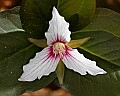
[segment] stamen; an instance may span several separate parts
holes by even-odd
[[[58,42],[54,44],[53,47],[53,51],[55,54],[59,54],[60,56],[60,58],[61,56],[62,58],[65,53],[65,44]]]

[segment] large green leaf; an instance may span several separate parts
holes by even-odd
[[[3,12],[0,13],[0,33],[0,96],[18,96],[24,92],[27,91],[33,91],[37,90],[46,86],[53,81],[56,77],[55,73],[53,73],[49,76],[48,77],[44,77],[40,80],[36,80],[33,82],[19,82],[18,79],[22,73],[22,68],[24,64],[28,63],[31,58],[33,58],[36,52],[41,50],[41,49],[35,46],[28,41],[28,38],[32,36],[30,34],[26,32],[21,32],[24,31],[22,28],[20,19],[19,14],[19,7],[17,7],[12,9],[11,9],[7,11]],[[7,33],[8,34],[3,34],[3,33]]]
[[[20,13],[23,26],[24,29],[32,35],[39,38],[44,38],[44,34],[47,30],[48,26],[48,22],[51,18],[51,14],[53,7],[54,6],[55,6],[57,1],[55,0],[23,0],[22,5],[21,3],[21,8]]]
[[[120,35],[119,27],[118,27],[120,23],[120,16],[119,14],[109,10],[107,11],[106,12],[104,11],[108,9],[98,9],[96,14],[92,22],[92,23],[82,30],[73,33],[72,35],[72,39],[78,39],[88,37],[92,38],[86,43],[82,46],[78,47],[81,49],[79,51],[85,55],[86,57],[91,59],[97,61],[97,65],[98,65],[108,72],[107,73],[106,75],[99,75],[95,77],[87,75],[88,76],[81,76],[78,74],[72,71],[68,70],[66,70],[65,75],[64,87],[75,96],[115,96],[119,96],[120,92],[120,50]],[[108,11],[109,15],[106,14]],[[104,12],[106,13],[102,14],[102,12]],[[69,76],[69,79],[66,77]],[[75,83],[70,83],[70,82],[74,82]],[[99,31],[102,30],[104,31]]]
[[[82,30],[75,32],[72,35],[72,39],[78,39],[88,37],[90,37],[90,40],[86,43],[83,45],[79,47],[79,51],[85,55],[85,57],[86,57],[97,62],[98,63],[96,64],[108,72],[107,73],[106,75],[90,76],[91,75],[81,76],[80,74],[76,73],[73,71],[66,69],[65,74],[65,76],[63,88],[67,89],[67,90],[75,96],[119,96],[120,94],[120,52],[120,32],[118,29],[120,28],[118,27],[120,24],[120,15],[117,13],[116,12],[105,9],[97,9],[95,17],[93,19],[92,23]]]
[[[36,37],[40,38],[44,38],[44,33],[47,31],[48,27],[48,22],[52,17],[51,13],[52,13],[53,6],[57,6],[58,9],[61,15],[65,17],[68,22],[70,22],[70,29],[74,31],[84,27],[90,22],[92,17],[93,17],[95,9],[95,0],[57,0],[59,1],[55,0],[23,0],[22,4],[21,5],[21,10],[20,10],[23,27],[26,31],[30,33]]]
[[[114,64],[118,66],[120,66],[120,38],[117,37],[113,35],[108,32],[102,31],[95,31],[91,32],[89,31],[87,32],[81,32],[73,34],[73,38],[78,39],[76,38],[81,38],[89,36],[91,38],[87,43],[80,47],[82,49],[98,57],[110,62],[110,63]]]
[[[94,17],[91,23],[83,29],[80,31],[93,31],[100,30],[109,32],[119,37],[120,37],[120,14],[114,11],[104,8],[99,8],[95,10],[97,11],[96,12]]]
[[[69,92],[75,96],[119,96],[120,92],[119,89],[120,91],[120,67],[118,68],[119,67],[108,65],[111,63],[101,60],[95,60],[99,63],[97,64],[104,64],[103,68],[104,67],[108,72],[107,75],[89,76],[91,75],[81,76],[80,74],[76,73],[75,72],[68,69],[66,69],[65,74],[65,76],[63,88],[67,89]],[[69,75],[69,79],[68,77]]]
[[[65,17],[68,22],[70,22],[70,29],[71,31],[75,31],[83,28],[90,22],[94,14],[96,5],[96,0],[58,0],[58,4],[57,7],[61,14],[62,15]]]
[[[4,34],[0,35],[0,96],[18,96],[24,92],[27,91],[32,91],[37,90],[46,86],[53,81],[56,76],[54,73],[53,73],[47,77],[44,77],[40,80],[36,80],[33,82],[19,82],[18,79],[22,73],[22,69],[23,65],[28,63],[30,59],[34,57],[35,53],[38,51],[40,51],[40,48],[37,47],[32,44],[28,41],[29,36],[30,35],[24,32],[15,32],[13,33]]]
[[[64,81],[63,88],[67,89],[69,92],[75,96],[118,96],[118,94],[120,94],[120,57],[120,38],[115,37],[114,35],[104,31],[90,32],[79,32],[75,33],[72,35],[73,39],[83,38],[88,36],[92,38],[86,43],[82,46],[79,47],[80,54],[81,53],[85,55],[85,57],[86,57],[97,62],[98,63],[96,64],[108,72],[107,73],[106,75],[90,76],[91,75],[82,76],[79,74],[73,71],[66,69],[65,72],[65,76]]]
[[[16,31],[24,31],[22,28],[19,14],[19,7],[17,7],[12,9],[11,9],[7,11],[1,12],[0,13],[0,35],[2,33],[6,33]]]

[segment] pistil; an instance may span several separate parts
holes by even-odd
[[[53,51],[55,54],[59,54],[61,58],[65,53],[65,44],[61,43],[62,42],[58,42],[54,44],[53,47]]]

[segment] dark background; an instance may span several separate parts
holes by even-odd
[[[97,0],[96,4],[97,2],[96,6],[97,4],[97,7],[101,7],[108,8],[120,13],[120,0]],[[15,6],[19,6],[22,0],[0,0],[0,11],[4,11],[11,8]]]

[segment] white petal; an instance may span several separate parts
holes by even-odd
[[[66,22],[64,18],[65,17],[60,16],[60,15],[55,7],[54,6],[52,13],[53,16],[50,22],[49,23],[49,28],[47,32],[46,31],[45,35],[47,39],[47,44],[50,45],[55,42],[65,42],[63,43],[69,42],[71,38],[70,37],[71,32],[70,32],[68,28],[69,28],[69,23]]]
[[[28,64],[23,66],[23,71],[24,71],[20,78],[17,80],[22,81],[32,81],[38,78],[39,79],[44,75],[48,75],[52,72],[55,71],[55,70],[60,59],[59,57],[54,55],[54,54],[51,53],[51,47],[48,47],[44,48],[41,52],[37,53],[35,57],[33,59],[32,58]]]
[[[82,75],[86,75],[87,73],[87,72],[92,75],[103,74],[105,74],[107,72],[105,71],[99,67],[97,65],[96,67],[96,62],[94,61],[92,61],[86,58],[81,54],[76,50],[78,49],[72,49],[68,50],[68,53],[64,56],[62,60],[66,66],[67,68],[72,69],[77,72],[81,74]]]

